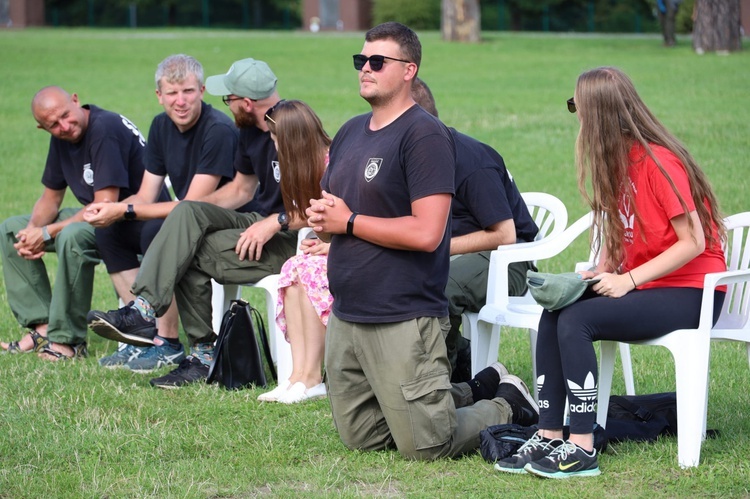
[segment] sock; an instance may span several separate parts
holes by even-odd
[[[135,308],[146,320],[155,320],[156,316],[153,308],[147,300],[141,296],[138,296],[131,307]]]
[[[498,389],[498,385],[500,381],[500,376],[497,370],[492,367],[488,367],[477,373],[474,378],[467,382],[472,392],[474,402],[482,400],[488,400],[494,398]]]

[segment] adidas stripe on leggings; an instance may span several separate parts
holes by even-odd
[[[550,312],[545,310],[540,319],[536,354],[540,413],[539,429],[561,429],[566,395],[570,405],[570,433],[581,434],[591,433],[596,417],[598,366],[593,342],[600,340],[643,340],[656,338],[674,330],[696,328],[698,324],[703,290],[698,288],[682,288],[673,287],[635,290],[618,299],[599,296],[589,288],[579,301],[561,310]],[[715,299],[714,324],[718,318],[725,293],[717,290]]]

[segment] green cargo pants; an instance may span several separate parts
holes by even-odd
[[[240,213],[203,202],[182,201],[169,215],[146,252],[132,289],[134,294],[142,296],[154,307],[157,317],[164,314],[175,295],[182,325],[191,344],[209,342],[215,339],[212,323],[212,278],[222,284],[241,284],[254,283],[266,276],[280,272],[283,263],[296,253],[297,231],[279,232],[264,245],[260,260],[240,260],[235,250],[240,234],[251,225],[265,217],[257,213]]]
[[[331,314],[327,328],[325,354],[328,391],[335,426],[344,444],[350,449],[375,450],[395,447],[407,459],[429,460],[463,455],[479,448],[479,432],[489,425],[511,423],[513,411],[504,399],[483,400],[468,406],[457,408],[457,397],[471,392],[467,384],[451,385],[444,336],[450,326],[447,318],[421,318],[400,323],[366,324],[344,321]]]
[[[490,250],[460,255],[451,258],[448,282],[446,288],[446,295],[449,301],[449,312],[451,327],[446,339],[447,352],[453,373],[456,369],[458,352],[468,348],[468,340],[462,337],[460,330],[462,322],[461,316],[465,312],[472,312],[476,313],[485,305],[489,270]],[[510,264],[508,270],[509,292],[510,296],[521,296],[527,291],[526,274],[527,269],[537,270],[531,262],[519,262]],[[471,377],[470,366],[458,366],[463,370],[459,376],[454,376],[454,380],[466,381]]]
[[[17,321],[24,327],[30,328],[38,324],[48,324],[48,338],[55,343],[76,344],[86,341],[87,329],[86,316],[90,308],[93,289],[94,269],[100,260],[95,244],[94,228],[86,222],[79,222],[68,225],[51,241],[46,244],[45,251],[57,253],[58,263],[54,288],[51,286],[43,259],[29,260],[19,257],[13,244],[17,242],[15,235],[29,224],[30,214],[8,218],[0,226],[0,244],[2,249],[3,272],[8,302]],[[57,221],[68,219],[78,212],[79,208],[65,208],[59,212]]]

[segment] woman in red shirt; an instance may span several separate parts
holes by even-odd
[[[617,68],[603,67],[584,72],[578,79],[574,98],[568,101],[568,109],[579,116],[580,128],[575,148],[579,188],[594,214],[593,244],[600,249],[597,269],[582,273],[584,278],[600,278],[580,300],[561,310],[544,312],[539,323],[537,356],[540,417],[538,432],[513,456],[496,464],[496,470],[517,473],[531,473],[552,479],[600,474],[592,433],[596,416],[598,371],[593,342],[599,340],[647,340],[680,329],[692,329],[698,326],[705,273],[727,270],[721,243],[725,232],[710,182],[683,145],[656,119],[638,95],[630,79]],[[570,411],[570,438],[563,441],[562,425],[567,397]],[[718,319],[726,288],[718,288],[714,321]]]

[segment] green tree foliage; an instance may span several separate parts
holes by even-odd
[[[389,21],[396,21],[407,25],[416,30],[436,30],[440,28],[441,10],[441,0],[376,0],[373,7],[373,16],[375,25]]]

